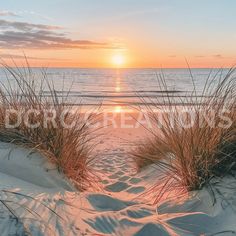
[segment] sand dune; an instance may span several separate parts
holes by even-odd
[[[1,201],[0,208],[0,229],[1,235],[24,235],[27,230],[33,235],[121,235],[151,236],[162,235],[218,235],[235,235],[236,205],[235,187],[236,183],[235,179],[224,179],[217,186],[224,195],[216,194],[218,201],[214,205],[210,193],[205,190],[183,199],[178,198],[161,201],[158,205],[152,205],[151,197],[144,194],[158,177],[159,173],[155,167],[151,166],[137,174],[132,163],[125,152],[130,148],[126,140],[133,135],[137,141],[140,137],[140,130],[132,134],[127,128],[126,132],[115,129],[108,132],[109,146],[102,141],[96,150],[99,159],[93,167],[100,173],[102,191],[95,191],[91,190],[81,193],[76,192],[70,182],[40,155],[12,145],[1,143],[0,162],[1,191],[0,196]]]

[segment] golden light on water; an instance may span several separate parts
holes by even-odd
[[[117,72],[116,78],[114,82],[115,82],[114,84],[114,88],[116,93],[120,93],[123,88],[121,88],[121,79],[120,74],[118,69]],[[122,111],[122,107],[119,105],[118,105],[114,107],[113,110],[115,113],[121,113]]]
[[[116,89],[115,87],[116,92],[121,92],[121,87],[118,85],[116,85]]]
[[[121,113],[122,111],[122,107],[120,106],[116,106],[115,109],[116,114],[117,113]]]
[[[117,92],[121,92],[121,87],[119,78],[117,78],[116,83],[115,91]]]

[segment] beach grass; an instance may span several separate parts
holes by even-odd
[[[236,168],[236,118],[235,101],[236,97],[235,84],[235,69],[229,69],[226,75],[221,69],[214,75],[210,74],[206,79],[206,83],[203,90],[199,93],[196,89],[194,77],[190,71],[190,75],[193,85],[193,91],[189,97],[175,97],[167,96],[164,101],[158,97],[153,100],[146,102],[152,105],[146,105],[146,111],[152,123],[152,129],[149,129],[149,137],[132,152],[132,157],[140,169],[147,165],[154,163],[164,173],[163,181],[157,193],[159,197],[166,191],[173,189],[180,189],[184,191],[200,190],[209,183],[212,178],[217,177],[222,177],[233,173]],[[158,76],[158,85],[163,91],[167,90],[164,73]],[[158,190],[158,182],[150,191]],[[164,105],[155,105],[160,103]],[[162,116],[160,120],[160,112]],[[140,98],[144,101],[146,99]]]
[[[0,203],[7,212],[9,212],[10,217],[9,218],[9,226],[8,224],[9,229],[17,235],[33,235],[30,231],[35,230],[44,234],[53,234],[54,232],[48,222],[32,207],[27,204],[28,200],[41,207],[42,207],[43,211],[48,213],[50,217],[54,217],[63,222],[64,218],[57,213],[54,209],[43,202],[31,196],[18,192],[7,190],[1,190],[0,193],[1,197],[0,198]],[[33,228],[30,224],[34,224]],[[22,202],[23,198],[25,201]],[[17,201],[16,199],[17,196]]]
[[[1,83],[0,96],[0,141],[12,143],[24,147],[29,148],[34,152],[39,152],[50,161],[55,164],[59,171],[63,172],[74,184],[77,188],[81,190],[91,186],[94,179],[91,168],[91,164],[93,160],[91,153],[93,148],[91,142],[94,137],[93,133],[87,124],[93,124],[96,120],[95,114],[91,113],[85,117],[80,108],[72,106],[67,103],[71,91],[66,91],[66,96],[61,96],[62,91],[57,91],[52,81],[48,78],[46,70],[42,69],[40,75],[36,75],[29,66],[23,68],[15,67],[10,67],[4,63],[6,78],[5,83]],[[44,96],[44,90],[49,90],[49,96]]]

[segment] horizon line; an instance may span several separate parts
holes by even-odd
[[[15,66],[9,66],[12,68],[39,68],[46,69],[44,68],[59,69],[104,69],[117,70],[134,69],[160,69],[158,70],[165,69],[230,69],[235,67],[232,67],[195,67],[158,67],[123,67],[119,68],[111,67],[85,67],[73,66],[69,67],[63,66],[19,66],[13,65]],[[0,68],[4,68],[4,66],[2,65],[0,65]]]

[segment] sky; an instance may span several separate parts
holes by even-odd
[[[236,63],[236,16],[235,12],[236,6],[236,0],[100,0],[42,0],[38,1],[26,0],[9,0],[0,2],[0,58],[9,63],[13,58],[16,63],[24,63],[25,55],[32,66],[61,67],[94,67],[98,68],[121,67],[151,68],[155,67],[172,68],[181,68],[186,67],[188,62],[191,67],[205,68],[220,67],[230,67]]]

